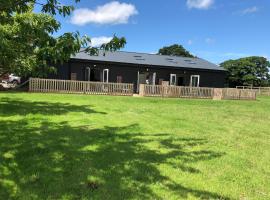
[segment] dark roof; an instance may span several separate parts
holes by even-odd
[[[143,53],[127,52],[120,51],[112,52],[106,52],[105,54],[101,51],[100,51],[98,56],[92,55],[92,56],[84,52],[77,53],[76,55],[71,57],[71,58],[75,59],[79,59],[95,61],[113,62],[118,63],[125,63],[142,65],[153,66],[175,67],[180,68],[191,68],[200,69],[215,70],[219,70],[224,71],[224,68],[220,67],[217,65],[200,58],[192,58],[176,56],[169,56],[150,54]]]

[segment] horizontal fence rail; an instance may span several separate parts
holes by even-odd
[[[230,88],[223,88],[222,91],[223,94],[222,95],[223,99],[231,99],[248,100],[256,100],[256,92],[251,90],[240,89]]]
[[[66,80],[48,79],[30,78],[29,83],[29,92],[64,93],[85,94],[106,95],[133,96],[134,86],[135,85],[126,83],[110,83],[96,82],[80,81]],[[140,88],[139,93],[140,96],[153,97],[180,98],[189,98],[212,99],[227,99],[250,100],[256,100],[256,94],[258,94],[257,90],[245,88],[217,88],[195,87],[170,86],[164,85],[150,85],[140,84]]]
[[[257,92],[257,95],[270,96],[270,87],[260,87],[244,86],[239,86],[235,87],[238,89],[249,90],[253,90]]]
[[[195,87],[191,87],[173,86],[151,85],[147,85],[141,84],[140,87],[140,96],[153,97],[161,97],[182,98],[191,98],[210,99],[214,99],[219,100],[223,99],[242,100],[256,100],[256,92],[251,90],[238,89],[234,88],[217,88]]]
[[[133,94],[133,84],[121,83],[112,83],[94,82],[82,81],[64,80],[48,79],[30,78],[29,83],[29,91],[32,92],[36,92],[59,93],[71,93],[84,94],[107,95],[132,96]]]
[[[212,98],[213,96],[213,88],[192,87],[190,87],[172,86],[152,85],[143,85],[144,95],[145,96],[163,97],[180,98]]]

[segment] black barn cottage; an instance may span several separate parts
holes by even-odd
[[[93,81],[102,82],[134,83],[135,92],[138,92],[139,84],[149,84],[154,85],[161,84],[162,81],[168,81],[170,85],[201,87],[215,87],[220,88],[224,87],[226,72],[224,69],[214,64],[199,58],[192,58],[172,56],[167,56],[150,54],[116,51],[118,52],[105,52],[107,53],[100,52],[98,56],[90,56],[89,54],[82,52],[77,54],[71,58],[69,62],[57,67],[58,72],[53,78],[68,80]]]

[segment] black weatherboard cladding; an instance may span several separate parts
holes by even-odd
[[[165,56],[147,54],[123,52],[106,52],[104,57],[102,52],[97,56],[93,56],[83,53],[78,53],[75,57],[71,58],[69,62],[62,65],[57,66],[59,72],[52,78],[65,79],[65,80],[70,79],[70,74],[75,72],[77,76],[77,80],[85,80],[86,74],[86,67],[93,69],[102,74],[102,69],[109,69],[109,82],[117,82],[117,77],[121,76],[122,83],[133,83],[135,87],[137,87],[138,73],[156,73],[156,84],[158,84],[160,79],[168,82],[170,78],[170,74],[176,74],[178,79],[183,85],[188,86],[190,83],[190,79],[191,75],[200,75],[200,87],[224,87],[226,72],[224,69],[210,62],[197,58],[192,58]],[[97,77],[101,82],[102,77],[98,75]]]

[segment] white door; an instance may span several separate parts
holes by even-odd
[[[154,71],[152,79],[152,85],[155,85],[156,81],[156,73]]]
[[[175,87],[176,83],[176,74],[170,74],[170,85],[174,85]]]
[[[198,75],[191,75],[190,84],[191,87],[199,87],[200,80],[200,76]]]
[[[109,81],[109,69],[103,69],[103,82],[108,83]]]

